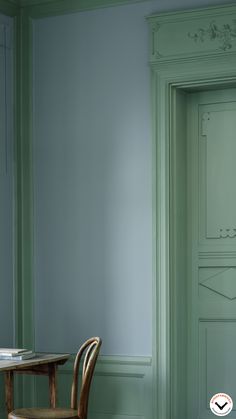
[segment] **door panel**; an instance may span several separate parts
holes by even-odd
[[[236,238],[236,195],[234,192],[234,185],[236,177],[236,166],[235,162],[236,152],[236,102],[229,102],[199,105],[199,122],[200,174],[200,191],[201,211],[200,215],[201,235],[201,242],[205,243],[213,239],[221,239],[219,244],[224,246],[226,238],[228,243],[232,244],[230,239]]]
[[[236,418],[236,195],[235,191],[236,167],[236,89],[214,91],[189,94],[188,113],[188,175],[189,179],[188,192],[189,199],[188,214],[188,246],[189,250],[188,259],[188,315],[189,319],[188,360],[189,417],[192,419],[213,417],[209,407],[209,401],[214,394],[220,392],[227,392],[233,399],[235,406],[229,417]]]
[[[209,402],[213,394],[223,391],[230,395],[236,401],[236,389],[235,385],[236,369],[236,363],[231,361],[236,357],[233,354],[233,350],[236,346],[236,321],[223,321],[199,321],[199,365],[200,391],[199,418],[214,417],[209,408]],[[235,410],[228,416],[231,417],[235,417]]]

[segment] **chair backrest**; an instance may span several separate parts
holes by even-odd
[[[78,417],[81,419],[86,419],[87,413],[89,394],[90,387],[97,359],[102,342],[99,337],[94,337],[89,339],[82,345],[77,354],[75,359],[74,366],[74,371],[72,387],[71,396],[71,409],[78,409]],[[78,379],[80,363],[81,359],[84,354],[82,373],[80,393],[79,402],[78,401]]]

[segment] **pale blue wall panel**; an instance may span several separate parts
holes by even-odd
[[[152,247],[151,149],[148,53],[148,38],[147,27],[144,17],[149,10],[146,4],[135,8],[131,7],[113,8],[40,20],[35,21],[34,30],[35,64],[34,68],[35,90],[34,170],[35,268],[36,323],[36,348],[40,350],[75,351],[83,339],[96,333],[104,338],[103,354],[146,355],[151,354]]]

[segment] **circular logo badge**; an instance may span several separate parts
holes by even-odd
[[[210,403],[210,408],[213,413],[218,416],[224,416],[228,415],[231,411],[233,407],[233,402],[230,396],[224,393],[217,393],[211,398]]]

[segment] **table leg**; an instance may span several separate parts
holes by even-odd
[[[14,378],[13,371],[6,371],[5,374],[5,390],[6,404],[7,414],[11,412],[13,409],[13,402],[14,392],[13,394],[14,388]]]
[[[57,366],[56,364],[52,364],[50,365],[49,366],[49,387],[50,403],[50,407],[55,409],[56,405],[57,392],[56,385],[56,374]]]

